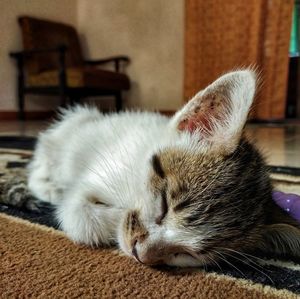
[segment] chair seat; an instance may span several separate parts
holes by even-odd
[[[97,88],[105,90],[128,90],[130,86],[130,82],[128,78],[125,74],[104,70],[93,67],[75,67],[73,68],[67,68],[66,71],[67,82],[67,86],[73,88]],[[51,87],[59,85],[59,72],[56,70],[51,70],[47,71],[44,71],[37,74],[32,74],[28,75],[27,80],[28,86],[33,87]]]

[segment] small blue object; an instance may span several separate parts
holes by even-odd
[[[289,215],[295,219],[300,223],[300,196],[295,194],[290,194],[278,191],[274,191],[273,194],[273,199],[276,203],[279,206],[286,211]]]

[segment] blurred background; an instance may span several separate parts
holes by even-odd
[[[274,121],[299,118],[300,114],[298,57],[299,57],[298,35],[299,1],[289,0],[211,0],[138,0],[2,0],[0,15],[1,36],[0,51],[0,119],[20,119],[20,101],[25,102],[23,117],[27,119],[42,119],[52,115],[57,106],[77,102],[94,102],[104,111],[115,109],[133,108],[155,110],[170,115],[180,107],[197,92],[225,72],[238,68],[252,66],[260,73],[261,81],[260,88],[250,117],[255,120]],[[59,52],[31,53],[8,56],[12,52],[59,48],[62,44],[66,46],[64,62],[64,80],[60,80],[61,68]],[[97,60],[112,57],[122,57],[130,60],[119,60],[119,74],[115,75],[116,60],[94,64],[85,64],[86,60]],[[22,71],[17,69],[21,59],[23,63]],[[117,107],[118,95],[122,106]],[[107,70],[101,74],[97,69]],[[62,28],[57,25],[69,25]]]

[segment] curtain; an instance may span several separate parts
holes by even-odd
[[[286,95],[289,57],[288,53],[294,0],[185,0],[185,68],[184,95],[185,101],[189,100],[197,91],[205,87],[219,76],[228,71],[249,66],[256,68],[260,75],[260,87],[257,93],[255,102],[252,109],[251,117],[257,119],[282,119],[285,115]]]

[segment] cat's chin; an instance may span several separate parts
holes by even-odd
[[[200,267],[207,264],[207,262],[206,262],[200,258],[201,259],[197,259],[188,254],[186,254],[182,253],[184,254],[173,255],[166,260],[165,263],[165,264],[169,266],[184,267]]]
[[[164,265],[174,267],[202,267],[202,266],[207,264],[206,262],[196,259],[191,256],[187,254],[179,254],[176,256],[172,256],[168,258],[164,261],[162,260],[158,262],[156,262],[152,264],[145,264],[138,260],[132,255],[127,253],[124,253],[134,259],[137,262],[151,267],[152,266],[162,266]]]

